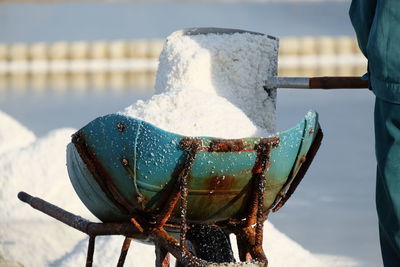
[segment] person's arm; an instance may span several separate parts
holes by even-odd
[[[370,32],[371,27],[375,16],[375,12],[377,3],[377,0],[352,0],[351,6],[349,12],[350,18],[356,33],[359,45],[360,48],[364,55],[368,58],[366,49]]]

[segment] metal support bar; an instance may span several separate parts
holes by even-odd
[[[263,238],[263,224],[264,220],[263,211],[265,184],[266,184],[265,179],[265,175],[260,175],[260,178],[258,182],[258,186],[257,190],[259,191],[258,194],[258,205],[257,216],[255,232],[255,246],[262,246]]]
[[[196,157],[197,153],[201,147],[201,140],[194,138],[186,138],[181,141],[180,145],[183,149],[187,151],[184,171],[183,169],[180,179],[180,188],[181,204],[180,209],[181,221],[180,242],[180,246],[182,250],[186,249],[186,235],[188,226],[187,225],[187,207],[188,185],[188,178],[193,164]]]
[[[188,227],[187,224],[187,198],[188,194],[187,181],[188,176],[186,175],[182,177],[180,194],[181,196],[181,203],[180,210],[181,220],[180,241],[180,245],[182,249],[186,248],[186,235]]]
[[[169,267],[170,265],[170,259],[168,251],[159,244],[157,243],[155,244],[156,256],[156,262],[155,266],[158,267]]]
[[[132,238],[130,237],[125,237],[121,250],[120,256],[117,265],[117,267],[123,267],[124,265],[127,254],[130,247],[131,242]]]
[[[86,267],[91,267],[93,263],[93,258],[95,246],[95,240],[96,236],[90,236],[89,238],[88,247],[86,263]]]
[[[146,236],[132,223],[97,223],[91,222],[81,217],[64,210],[48,202],[36,197],[34,197],[24,192],[20,192],[17,197],[22,201],[28,204],[32,207],[84,233],[90,236],[107,235],[118,235],[144,237]]]
[[[233,230],[236,235],[239,252],[240,261],[247,261],[251,259],[261,262],[265,267],[269,264],[262,247],[263,237],[263,223],[265,220],[265,216],[263,207],[264,205],[264,193],[266,184],[265,173],[270,165],[269,159],[272,148],[273,148],[279,145],[279,139],[266,138],[261,140],[259,144],[256,147],[257,157],[252,170],[252,180],[253,184],[251,193],[251,197],[249,200],[249,209],[246,218],[246,222],[244,226],[240,227],[240,225],[233,225]]]

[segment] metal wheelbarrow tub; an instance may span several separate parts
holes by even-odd
[[[322,136],[316,112],[309,112],[302,121],[290,129],[268,138],[247,138],[230,140],[207,137],[187,137],[165,131],[147,122],[119,114],[112,114],[97,118],[75,133],[67,149],[67,166],[71,182],[80,199],[94,215],[104,222],[119,222],[127,220],[138,215],[154,218],[168,202],[169,197],[177,180],[185,165],[187,151],[183,144],[188,140],[196,139],[199,145],[188,176],[187,215],[188,222],[218,222],[234,218],[238,219],[245,218],[252,189],[251,177],[258,167],[257,162],[258,144],[263,143],[267,144],[267,167],[262,171],[265,176],[264,212],[282,205],[294,190],[306,171],[321,141]],[[175,207],[170,218],[179,218],[179,209]]]

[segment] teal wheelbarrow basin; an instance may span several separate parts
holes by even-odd
[[[322,132],[319,125],[317,112],[310,112],[298,124],[288,130],[269,137],[261,138],[224,139],[209,137],[189,137],[165,131],[147,122],[120,114],[112,114],[97,118],[75,133],[67,149],[67,166],[70,179],[77,194],[89,210],[103,222],[122,222],[138,216],[152,220],[168,206],[179,179],[186,171],[187,202],[186,217],[188,222],[201,223],[226,221],[232,219],[240,220],[246,217],[255,187],[253,182],[255,174],[263,175],[263,213],[273,209],[279,209],[291,195],[306,172],[318,148],[322,138]],[[171,207],[171,220],[182,217],[178,206]]]

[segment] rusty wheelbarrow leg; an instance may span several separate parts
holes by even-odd
[[[163,247],[158,243],[155,243],[156,261],[155,267],[169,267],[170,265],[170,259],[169,252]]]
[[[117,267],[122,267],[124,265],[127,254],[130,247],[130,246],[132,239],[131,237],[125,237],[121,250],[120,256],[117,265]]]
[[[90,236],[89,238],[88,247],[86,263],[86,267],[91,267],[93,263],[93,257],[95,246],[95,240],[96,236]]]
[[[259,144],[256,146],[257,156],[252,172],[252,180],[253,184],[249,201],[249,209],[245,223],[242,227],[240,223],[235,226],[233,230],[236,236],[239,252],[240,261],[247,261],[252,259],[256,261],[261,262],[264,266],[268,266],[268,261],[263,250],[262,244],[263,240],[263,224],[267,215],[263,213],[264,199],[264,194],[266,182],[266,178],[265,173],[270,165],[269,157],[272,149],[279,145],[279,139],[266,138],[261,140]]]

